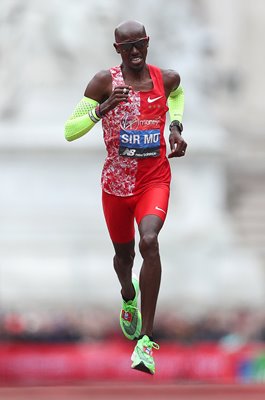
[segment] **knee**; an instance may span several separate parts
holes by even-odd
[[[116,269],[120,268],[119,267],[123,268],[127,267],[131,267],[132,268],[134,261],[135,256],[135,252],[130,252],[123,254],[125,253],[120,254],[116,253],[113,260],[115,270]]]
[[[140,252],[143,257],[155,255],[159,252],[158,237],[159,236],[155,233],[151,232],[152,233],[147,233],[143,235],[140,241],[139,248]]]

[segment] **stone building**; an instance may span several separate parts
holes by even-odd
[[[64,121],[82,96],[88,80],[98,71],[118,63],[119,59],[112,46],[114,26],[124,19],[137,19],[144,22],[150,36],[149,63],[179,70],[186,91],[185,136],[189,144],[187,157],[172,162],[173,178],[169,216],[161,236],[161,251],[164,267],[161,295],[161,308],[174,303],[187,312],[203,312],[212,307],[261,307],[265,300],[265,254],[264,250],[265,228],[264,208],[265,194],[265,156],[263,94],[264,85],[262,39],[264,32],[265,3],[261,0],[251,2],[244,0],[168,0],[165,8],[163,1],[137,0],[131,3],[114,0],[100,0],[91,8],[87,1],[49,0],[41,3],[33,0],[1,0],[0,51],[2,55],[0,106],[0,177],[1,183],[0,206],[0,302],[3,308],[84,305],[107,301],[111,304],[119,304],[118,285],[112,266],[112,252],[101,209],[100,174],[105,155],[100,126],[75,143],[66,143],[63,136]],[[137,258],[136,272],[140,266]]]

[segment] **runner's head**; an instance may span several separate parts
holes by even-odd
[[[114,46],[116,50],[121,56],[123,65],[132,69],[136,70],[140,70],[144,67],[147,55],[147,50],[149,41],[149,37],[146,35],[146,31],[144,25],[137,21],[125,21],[116,27],[115,32],[115,41]]]

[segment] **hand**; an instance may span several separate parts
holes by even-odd
[[[116,86],[107,100],[103,102],[100,106],[100,111],[103,115],[114,108],[120,103],[123,102],[127,102],[128,100],[129,91],[133,88],[132,87],[127,85],[123,85],[125,86]]]
[[[170,135],[169,136],[169,140],[171,152],[168,156],[168,158],[179,157],[180,157],[184,156],[186,152],[187,144],[184,140],[182,136],[180,134],[178,128],[173,126],[171,129]]]

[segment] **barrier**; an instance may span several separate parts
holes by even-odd
[[[135,342],[118,341],[90,343],[62,344],[34,344],[0,343],[0,385],[31,384],[70,384],[75,382],[104,381],[112,380],[127,381],[135,380],[184,381],[182,380],[221,383],[265,382],[265,346],[258,344],[250,344],[235,351],[230,351],[216,344],[206,343],[186,346],[173,343],[160,343],[160,350],[155,353],[157,371],[154,377],[130,369],[130,358]]]

